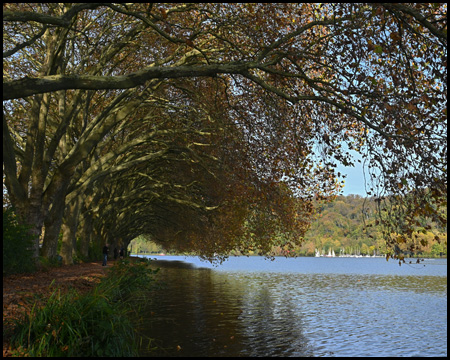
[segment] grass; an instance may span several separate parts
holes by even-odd
[[[156,272],[148,267],[148,262],[130,263],[124,260],[111,267],[107,276],[103,278],[99,285],[87,294],[81,295],[74,290],[62,295],[59,290],[54,291],[43,307],[39,308],[35,304],[30,312],[15,320],[15,328],[11,342],[17,349],[15,355],[40,356],[137,356],[141,339],[137,331],[139,321],[141,321],[139,310],[148,300],[148,292],[154,285],[153,277]]]

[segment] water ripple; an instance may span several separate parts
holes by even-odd
[[[152,294],[153,302],[150,311],[156,314],[150,318],[146,332],[149,337],[160,337],[162,345],[158,356],[447,356],[447,282],[444,276],[409,276],[370,274],[310,274],[271,272],[242,272],[200,271],[193,269],[163,269],[160,278],[168,284],[161,292]]]

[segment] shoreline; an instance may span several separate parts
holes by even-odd
[[[39,302],[44,302],[56,289],[60,289],[61,293],[66,293],[71,289],[75,289],[81,293],[86,293],[95,287],[106,274],[108,269],[115,264],[115,260],[108,260],[108,267],[102,267],[102,261],[93,261],[79,264],[69,265],[63,265],[59,267],[53,267],[45,271],[42,270],[32,273],[7,275],[3,277],[3,357],[12,356],[9,339],[12,328],[11,321],[24,311],[28,313],[36,300],[36,296],[40,298]]]

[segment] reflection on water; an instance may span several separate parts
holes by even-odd
[[[322,274],[270,272],[222,271],[164,266],[158,274],[163,287],[151,294],[152,302],[147,312],[148,321],[143,332],[150,337],[158,339],[155,343],[159,348],[156,352],[142,351],[142,355],[163,356],[396,356],[400,355],[437,356],[447,356],[447,276],[413,276],[353,274]]]
[[[158,344],[163,349],[150,355],[171,356],[256,356],[263,354],[268,356],[285,355],[307,355],[306,342],[302,334],[301,321],[301,312],[298,312],[293,303],[273,296],[268,287],[242,279],[234,278],[208,270],[164,269],[160,272],[164,282],[163,290],[153,295],[151,309],[153,313],[144,332],[151,337],[161,340]]]

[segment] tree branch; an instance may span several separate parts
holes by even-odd
[[[76,14],[85,9],[94,9],[98,7],[108,5],[104,3],[81,3],[83,4],[78,4],[69,9],[65,14],[60,17],[56,17],[44,14],[34,12],[22,11],[15,11],[3,10],[3,22],[12,22],[14,21],[23,22],[33,21],[47,25],[54,25],[64,27],[69,27],[72,19]]]
[[[434,35],[441,40],[443,44],[447,44],[447,34],[446,30],[441,30],[429,22],[420,12],[409,6],[401,4],[387,3],[381,3],[385,8],[392,11],[392,9],[411,15],[417,22],[421,24],[425,27]]]
[[[159,67],[148,67],[128,75],[116,76],[69,75],[59,75],[47,76],[36,78],[25,77],[17,80],[7,81],[3,83],[3,100],[8,100],[25,97],[37,94],[61,90],[76,89],[95,90],[118,89],[127,89],[136,87],[145,84],[146,81],[153,79],[163,79],[189,77],[213,77],[220,73],[237,74],[242,74],[250,68],[256,67],[256,63],[248,62],[246,63],[220,64],[193,66]]]
[[[10,56],[14,54],[18,51],[26,47],[31,45],[44,34],[47,28],[47,26],[44,26],[38,34],[33,37],[29,40],[17,45],[14,48],[3,53],[3,58],[9,57]]]

